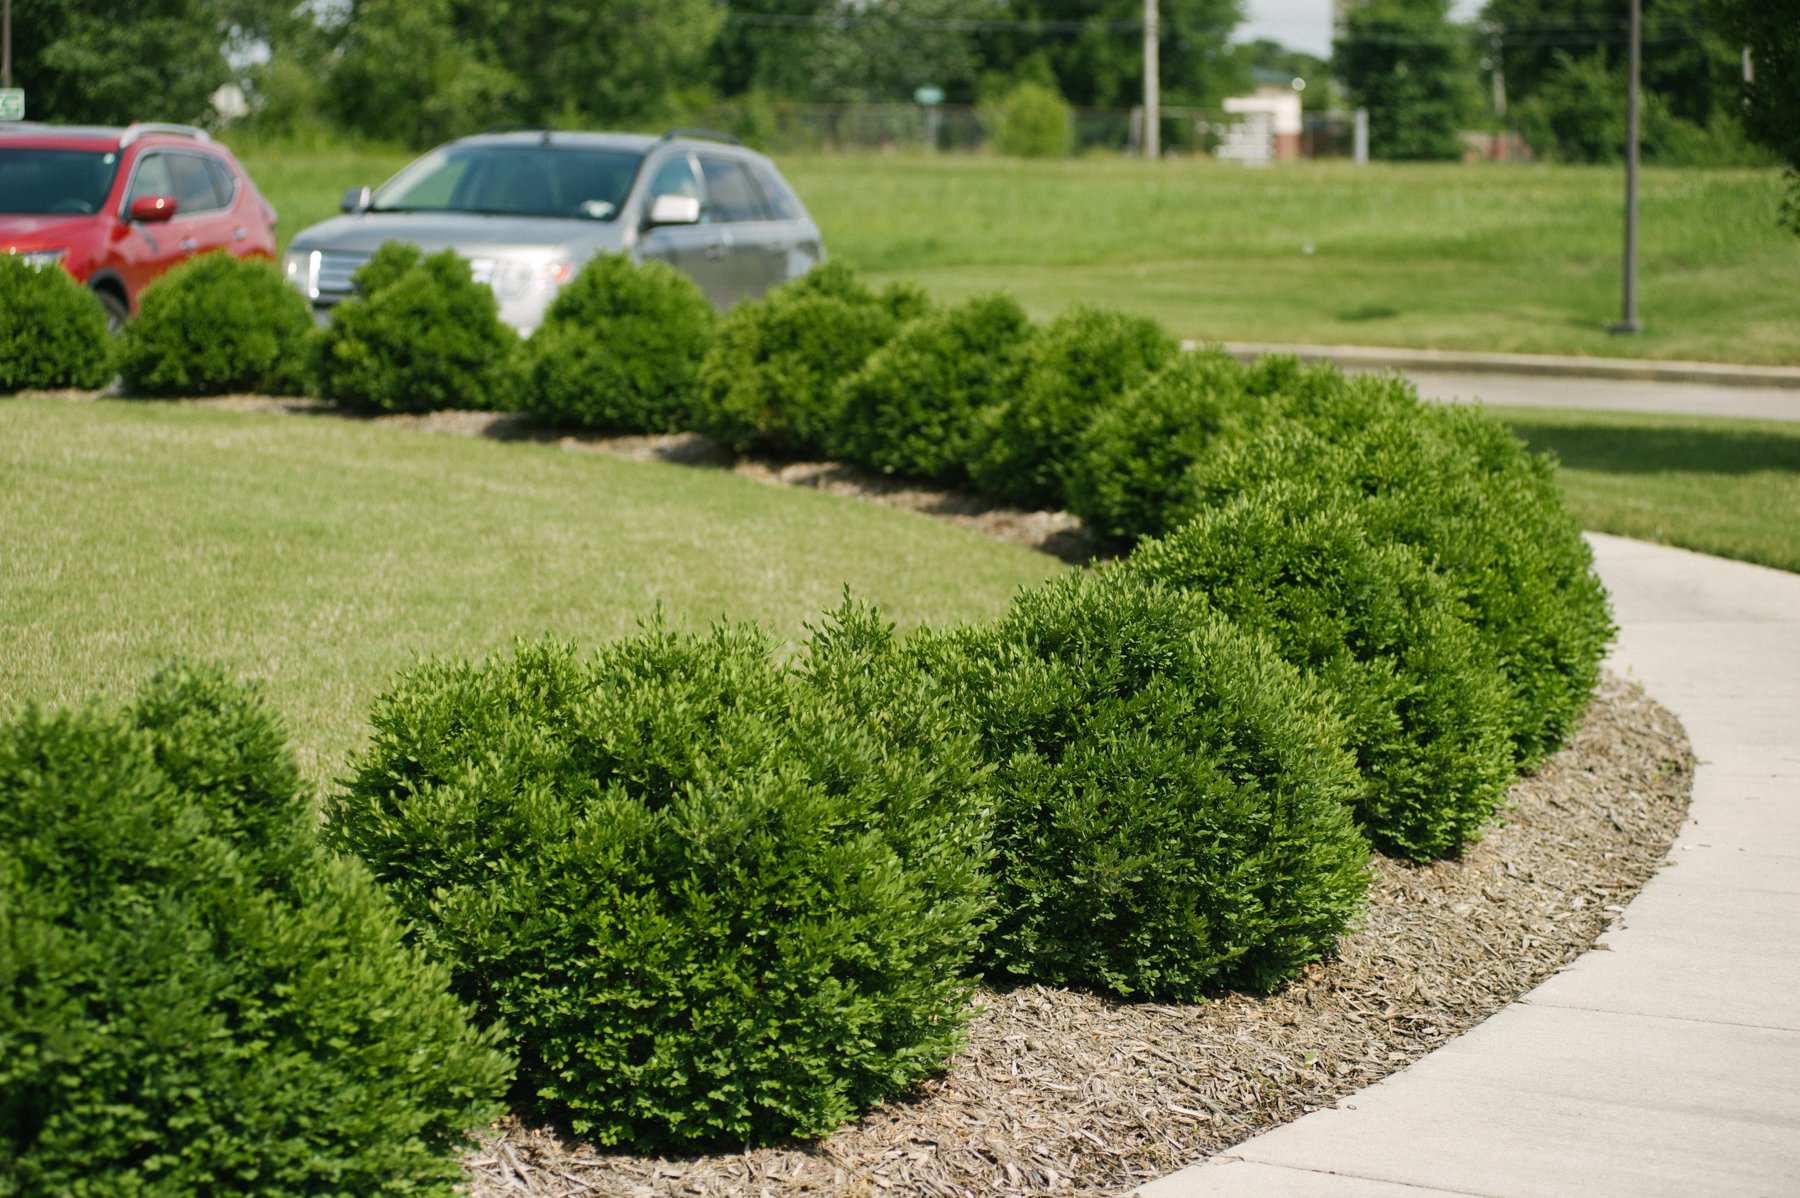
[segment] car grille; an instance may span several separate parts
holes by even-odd
[[[352,290],[351,276],[367,259],[367,255],[341,252],[325,251],[319,253],[315,279],[316,292],[321,299],[346,297]]]

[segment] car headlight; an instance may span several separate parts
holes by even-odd
[[[16,255],[25,264],[36,269],[41,269],[55,265],[61,262],[68,252],[67,247],[20,252]]]
[[[571,264],[565,259],[495,259],[486,272],[486,280],[501,299],[514,298],[533,288],[544,288],[554,291],[569,279],[573,272]],[[476,262],[474,270],[476,277],[483,277],[482,263]]]
[[[318,251],[290,250],[283,255],[283,272],[286,279],[301,290],[309,299],[317,299],[319,295],[318,282],[319,267],[322,256]]]

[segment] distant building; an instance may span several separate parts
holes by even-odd
[[[1224,110],[1237,119],[1223,137],[1215,156],[1255,164],[1294,160],[1301,157],[1303,128],[1301,90],[1305,85],[1302,79],[1262,82],[1263,72],[1258,71],[1259,83],[1253,95],[1227,98],[1223,103]]]

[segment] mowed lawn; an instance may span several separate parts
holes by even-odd
[[[1306,163],[1259,170],[1208,161],[1147,163],[1111,158],[1043,163],[946,156],[922,160],[816,158],[782,161],[824,228],[830,250],[879,278],[912,278],[945,299],[1005,289],[1041,318],[1082,302],[1153,316],[1178,336],[1200,340],[1372,345],[1800,364],[1800,239],[1773,224],[1782,188],[1777,170],[1648,170],[1642,182],[1639,308],[1644,334],[1618,338],[1605,331],[1622,313],[1623,172],[1616,169],[1538,166]]]
[[[261,684],[289,723],[309,776],[329,778],[361,741],[370,700],[416,657],[476,657],[508,649],[515,637],[552,637],[589,647],[631,632],[660,608],[674,625],[700,631],[717,618],[755,621],[792,644],[847,586],[903,627],[993,617],[1019,589],[1066,568],[1048,557],[924,517],[809,491],[771,487],[727,472],[630,461],[532,443],[500,443],[333,417],[230,411],[209,406],[25,397],[0,402],[0,711],[28,698],[58,705],[127,692],[159,664],[179,656],[209,660]]]
[[[1574,515],[1584,528],[1663,543],[1800,573],[1800,423],[1489,407],[1535,449],[1554,451],[1562,465],[1558,478]]]
[[[1012,292],[1039,318],[1081,302],[1151,315],[1182,339],[1373,345],[1800,364],[1800,240],[1773,223],[1783,189],[1778,170],[1649,170],[1641,181],[1640,336],[1615,338],[1605,330],[1621,316],[1622,170],[1553,166],[1305,163],[1256,170],[1202,159],[1147,163],[1110,156],[1048,162],[949,155],[776,156],[823,229],[829,252],[880,281],[912,278],[944,300],[999,290]],[[411,158],[405,152],[292,148],[246,150],[243,160],[280,210],[283,241],[307,224],[334,215],[345,187],[381,181]]]

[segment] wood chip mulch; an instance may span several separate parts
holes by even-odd
[[[1423,1055],[1513,1001],[1587,949],[1663,861],[1685,814],[1693,774],[1689,744],[1677,721],[1634,686],[1608,676],[1571,746],[1514,786],[1503,822],[1457,860],[1419,867],[1379,858],[1366,917],[1335,955],[1271,997],[1230,994],[1196,1006],[1129,1003],[1040,986],[980,991],[967,1045],[944,1073],[819,1144],[670,1160],[609,1153],[510,1122],[499,1124],[466,1161],[476,1197],[597,1195],[649,1198],[695,1195],[992,1196],[1118,1194],[1353,1093]]]
[[[1366,915],[1330,960],[1314,965],[1273,997],[1227,994],[1197,1006],[1130,1003],[1040,986],[978,991],[967,1045],[943,1073],[819,1143],[676,1159],[609,1153],[509,1119],[491,1128],[465,1160],[472,1198],[749,1196],[1024,1198],[1028,1195],[1116,1195],[1345,1097],[1414,1061],[1521,996],[1589,948],[1663,862],[1686,814],[1693,758],[1680,723],[1633,685],[1608,676],[1571,745],[1513,787],[1502,821],[1459,859],[1421,867],[1379,858]],[[918,487],[828,464],[734,460],[693,435],[615,438],[565,437],[489,412],[380,418],[383,422],[454,434],[551,441],[569,449],[732,469],[774,485],[812,486],[946,519],[1077,562],[1092,558],[1102,546],[1065,513],[1012,511],[968,495]],[[233,397],[215,404],[321,412],[323,404]]]

